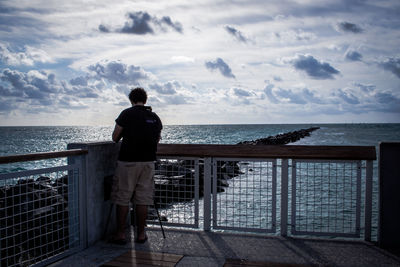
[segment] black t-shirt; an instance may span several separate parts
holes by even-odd
[[[135,162],[154,161],[156,158],[157,145],[160,135],[162,127],[161,121],[155,113],[151,111],[150,107],[140,106],[133,106],[133,107],[123,110],[116,120],[116,123],[123,128],[122,135],[122,142],[119,154],[118,160],[122,161]]]

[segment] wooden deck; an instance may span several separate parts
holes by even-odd
[[[161,253],[131,250],[121,255],[102,265],[104,267],[122,267],[141,266],[145,267],[156,266],[175,266],[183,257],[183,255],[178,255],[165,253]]]

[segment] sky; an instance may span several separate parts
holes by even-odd
[[[0,125],[113,125],[120,112],[130,106],[127,96],[132,88],[140,86],[148,92],[148,103],[165,124],[253,124],[286,123],[400,123],[400,1],[396,0],[289,0],[269,1],[213,0],[119,1],[87,0],[83,1],[15,0],[1,0],[0,8]]]

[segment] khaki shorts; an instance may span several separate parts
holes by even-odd
[[[153,205],[153,197],[154,183],[153,179],[154,169],[154,162],[128,162],[118,161],[115,173],[113,179],[113,184],[111,194],[111,201],[116,204],[122,206],[128,206],[132,196],[136,204],[141,205]]]

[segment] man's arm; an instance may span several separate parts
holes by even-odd
[[[117,124],[116,123],[114,130],[112,134],[112,140],[117,143],[121,139],[122,135],[123,127],[122,127]]]

